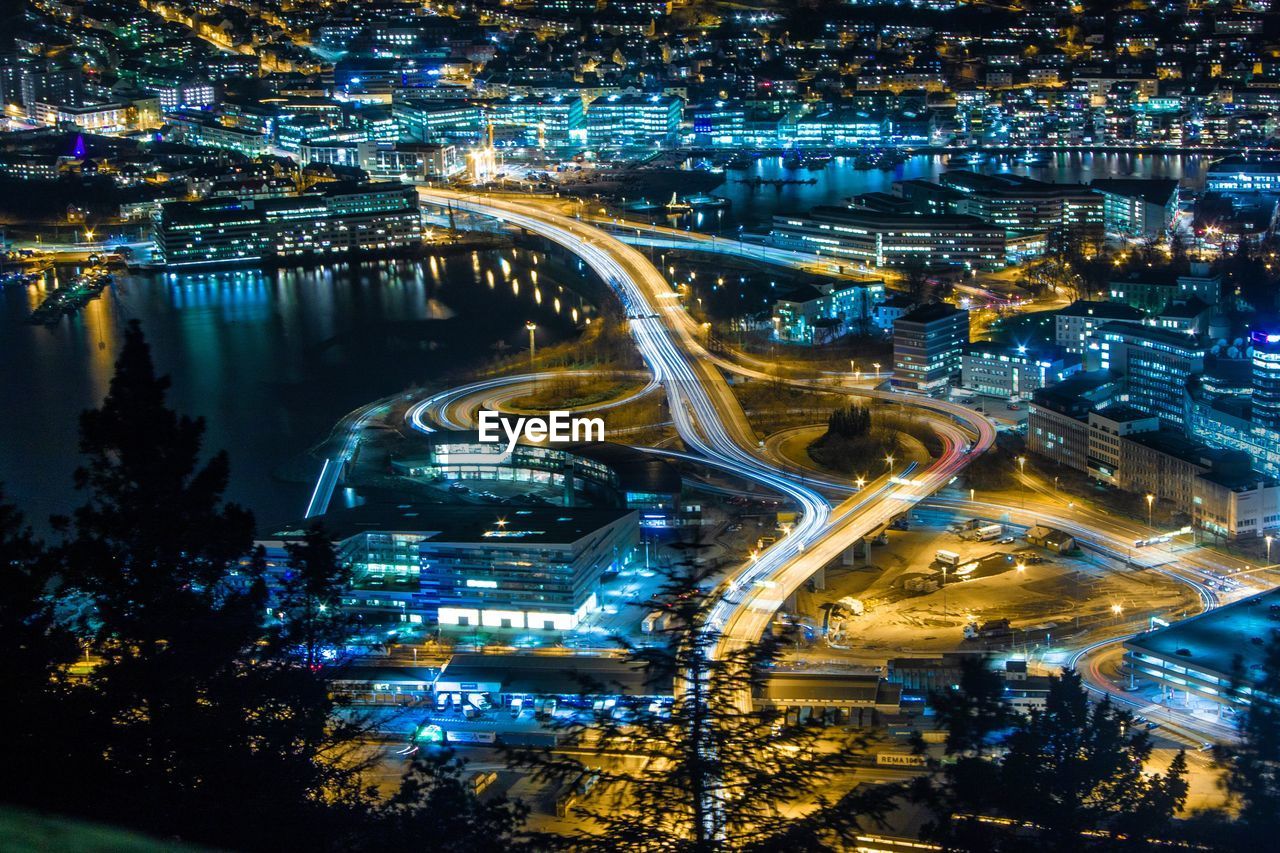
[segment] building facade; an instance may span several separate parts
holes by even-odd
[[[893,384],[914,390],[928,392],[945,388],[960,374],[963,350],[969,339],[969,312],[944,303],[937,303],[918,308],[897,319],[893,325],[894,355]]]

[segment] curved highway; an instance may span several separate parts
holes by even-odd
[[[946,484],[968,462],[971,452],[982,452],[995,440],[991,422],[961,407],[925,398],[903,399],[965,422],[976,438],[976,446],[962,427],[948,423],[939,427],[946,450],[941,458],[915,479],[895,478],[876,492],[851,498],[832,510],[824,498],[809,487],[796,483],[756,456],[757,437],[718,367],[764,376],[764,371],[714,359],[697,340],[697,328],[665,278],[642,254],[592,226],[569,217],[513,202],[420,187],[422,201],[497,219],[557,243],[579,257],[616,292],[631,319],[630,329],[643,359],[667,393],[675,428],[688,447],[740,474],[786,494],[799,504],[804,514],[792,532],[730,578],[725,597],[717,603],[711,617],[711,626],[722,631],[721,649],[757,639],[786,597],[849,545],[891,520],[894,515]]]

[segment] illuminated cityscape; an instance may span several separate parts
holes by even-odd
[[[1266,850],[1280,825],[1280,448],[1280,13],[1266,2],[854,0],[13,0],[0,33],[0,677],[10,772],[0,784],[0,846],[7,850],[112,849],[550,851],[781,851]]]

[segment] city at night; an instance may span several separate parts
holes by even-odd
[[[1280,832],[1280,7],[1250,0],[0,0],[0,744],[0,850],[105,853],[422,850],[431,853],[929,853],[1276,850]]]

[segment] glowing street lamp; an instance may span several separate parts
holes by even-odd
[[[1152,517],[1153,505],[1155,498],[1154,494],[1148,493],[1145,497],[1148,509],[1148,527],[1152,526]]]
[[[864,477],[860,476],[855,480],[855,484],[860,491],[865,485],[866,481]]]
[[[1275,537],[1269,534],[1264,537],[1266,548],[1266,559],[1269,565],[1271,561],[1270,556],[1271,546]]]
[[[530,363],[532,369],[535,358],[535,334],[537,326],[533,321],[527,321],[525,327],[529,335]]]
[[[895,461],[893,455],[886,455],[885,460],[889,474],[891,474],[893,465]]]

